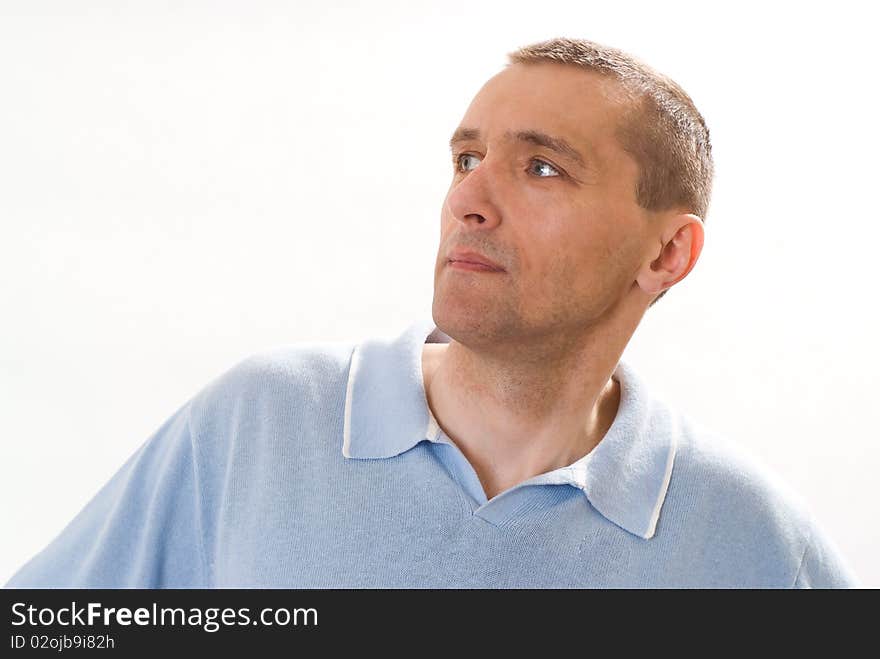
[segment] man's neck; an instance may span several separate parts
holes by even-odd
[[[489,499],[526,479],[570,464],[591,451],[602,439],[613,422],[619,406],[620,386],[611,376],[623,349],[603,353],[584,349],[564,357],[521,353],[522,360],[488,358],[454,341],[447,344],[426,344],[421,355],[427,401],[440,426],[473,466]]]

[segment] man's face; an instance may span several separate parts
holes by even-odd
[[[568,64],[513,64],[487,82],[472,101],[457,130],[452,144],[453,176],[441,213],[441,238],[435,269],[433,316],[438,326],[449,334],[492,339],[538,337],[556,333],[567,336],[597,325],[630,290],[644,259],[648,224],[645,211],[635,203],[635,187],[638,171],[635,161],[620,147],[614,134],[625,106],[616,82]],[[450,252],[458,248],[479,252],[504,268],[503,272],[477,271],[448,263]],[[577,155],[541,143],[545,136],[565,142]]]

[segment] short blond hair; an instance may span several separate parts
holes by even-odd
[[[632,101],[618,126],[617,136],[621,145],[636,161],[640,172],[635,191],[636,202],[645,210],[660,211],[675,209],[693,213],[705,221],[710,201],[714,168],[709,131],[704,120],[690,97],[677,83],[625,52],[587,40],[564,38],[555,38],[522,47],[508,55],[509,64],[544,62],[548,61],[576,65],[617,80]],[[650,304],[656,303],[669,289],[659,294]]]

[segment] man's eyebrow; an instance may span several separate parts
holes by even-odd
[[[507,139],[511,138],[545,147],[571,159],[583,167],[587,167],[585,159],[573,145],[563,138],[551,136],[545,133],[535,130],[522,130],[514,132],[510,131],[504,134]],[[464,141],[479,139],[480,133],[478,129],[460,127],[455,130],[450,140],[450,148],[454,148],[455,144]]]
[[[455,130],[449,142],[450,149],[454,148],[455,144],[460,142],[478,139],[480,134],[477,129],[460,127]]]

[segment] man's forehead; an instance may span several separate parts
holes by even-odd
[[[590,109],[609,111],[620,111],[632,100],[631,94],[621,81],[608,74],[573,64],[543,61],[511,64],[487,80],[475,96],[471,105],[512,97],[523,103],[535,103],[547,105],[552,102],[568,102],[571,110],[585,106]]]
[[[625,102],[618,83],[601,74],[568,64],[546,63],[512,64],[488,80],[472,100],[460,124],[460,128],[481,131],[481,138],[497,137],[503,139],[522,137],[523,133],[530,131],[552,136],[595,152],[604,150],[603,143],[615,140],[616,129],[625,109]]]

